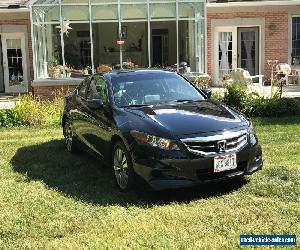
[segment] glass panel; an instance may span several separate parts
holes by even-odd
[[[175,4],[176,0],[162,0],[165,2],[174,2]],[[150,0],[150,4],[152,2],[158,2],[160,0]]]
[[[120,68],[120,46],[122,46],[122,63],[123,68],[143,67],[147,67],[148,65],[147,24],[147,22],[132,22],[128,23],[122,23],[122,39],[125,43],[122,45],[118,45],[117,42],[119,40],[118,35],[118,23],[103,23],[93,24],[94,44],[94,57],[96,72],[101,72],[108,71],[114,68]]]
[[[126,2],[132,2],[143,3],[147,3],[147,0],[120,0],[121,3]]]
[[[110,70],[117,65],[120,65],[120,48],[117,44],[118,39],[119,41],[118,34],[118,23],[93,23],[93,27],[94,61],[96,72],[102,72]]]
[[[147,22],[136,22],[134,23],[123,23],[121,28],[126,30],[126,38],[124,39],[125,43],[123,47],[124,48],[123,57],[123,62],[125,62],[123,66],[127,67],[127,62],[129,67],[140,67],[144,68],[148,67],[148,39],[148,35]]]
[[[204,3],[193,2],[189,3],[185,2],[187,3],[179,3],[179,17],[182,18],[195,18],[197,12],[197,18],[202,17],[204,17]]]
[[[92,6],[92,16],[93,20],[118,20],[118,9],[117,5],[102,5],[100,6]]]
[[[40,4],[38,5],[43,4],[54,4],[52,5],[57,4],[58,5],[59,4],[59,0],[40,0],[36,1],[33,5],[35,5]]]
[[[129,4],[125,4],[127,5],[121,5],[121,18],[124,19],[146,19],[147,17],[147,6],[143,4],[137,4],[133,5]]]
[[[219,77],[222,78],[223,78],[224,75],[231,72],[232,68],[232,32],[219,32]]]
[[[255,46],[256,42],[255,31],[245,31],[241,32],[241,54],[240,52],[241,58],[241,66],[242,68],[247,70],[250,74],[251,75],[255,75],[255,67],[256,55]]]
[[[176,5],[172,3],[166,3],[160,4],[154,3],[150,5],[151,13],[151,18],[175,18],[176,16]]]
[[[34,25],[33,30],[34,39],[35,47],[34,55],[36,67],[35,71],[36,70],[38,78],[45,78],[49,77],[54,78],[62,78],[62,55],[60,35],[60,30],[58,25],[53,25],[47,24],[49,25]]]
[[[300,48],[300,18],[298,17],[293,17],[292,20],[292,65],[299,65],[300,63],[300,58],[298,52]]]
[[[172,68],[176,70],[177,57],[176,36],[176,21],[166,21],[162,22],[160,21],[158,22],[151,22],[151,45],[152,43],[151,50],[152,50],[151,55],[151,64],[153,67]]]
[[[77,4],[78,3],[84,3],[88,4],[89,2],[89,0],[62,0],[62,2],[61,0],[62,4],[66,4],[73,3]]]
[[[179,53],[180,71],[181,73],[190,72],[197,72],[196,67],[195,46],[195,42],[194,21],[179,21],[178,25],[179,45]]]
[[[60,18],[59,17],[59,6],[54,5],[54,6],[33,7],[32,9],[33,17],[33,22],[45,22],[56,21],[58,22]]]
[[[62,6],[62,15],[65,20],[76,21],[88,21],[89,19],[89,11],[88,6]]]
[[[69,30],[69,33],[64,33],[64,46],[65,44],[64,52],[65,50],[64,56],[66,65],[66,69],[67,77],[81,77],[90,73],[91,73],[92,64],[91,61],[91,50],[90,33],[89,24],[70,24],[71,30]]]
[[[102,3],[118,3],[118,0],[91,0],[92,5],[93,4]]]
[[[23,82],[23,62],[21,46],[21,39],[8,39],[6,40],[7,48],[7,58],[8,62],[9,80],[9,86],[18,85]]]

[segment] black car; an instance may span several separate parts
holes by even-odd
[[[119,189],[126,190],[134,186],[139,178],[145,181],[154,189],[161,189],[190,186],[205,182],[219,180],[248,175],[262,168],[262,151],[250,121],[242,115],[224,104],[209,98],[209,92],[203,92],[194,86],[178,73],[159,70],[129,70],[96,74],[85,79],[70,96],[66,96],[64,113],[62,122],[67,151],[73,151],[83,146],[98,155],[112,166]]]

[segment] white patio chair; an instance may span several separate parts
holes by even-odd
[[[250,76],[249,72],[248,71],[241,68],[235,68],[237,69],[233,69],[232,73],[231,73],[233,81],[233,82],[241,84],[243,86],[252,92],[258,92],[258,94],[262,95],[263,93],[263,79],[264,75],[260,75]],[[253,82],[253,79],[258,79],[258,82]]]

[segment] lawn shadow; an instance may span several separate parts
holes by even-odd
[[[161,205],[168,204],[172,202],[183,203],[187,203],[194,200],[223,195],[237,190],[246,184],[246,180],[228,181],[202,185],[198,187],[184,189],[168,190],[156,192],[149,191],[145,188],[126,193],[120,192],[114,183],[113,174],[109,167],[105,166],[100,160],[86,153],[70,154],[65,150],[63,140],[54,140],[45,143],[23,147],[18,149],[11,161],[14,170],[27,176],[28,180],[38,180],[43,181],[46,185],[59,191],[71,197],[92,203],[103,205],[121,205],[123,206],[134,205],[142,207],[150,207],[154,205]]]

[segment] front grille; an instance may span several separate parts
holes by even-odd
[[[233,132],[210,136],[193,138],[182,139],[182,141],[190,152],[201,155],[206,156],[214,155],[225,152],[231,152],[236,151],[240,149],[246,145],[247,141],[247,130],[242,130],[244,131]],[[223,142],[226,146],[220,150],[219,145],[218,147],[219,142]]]

